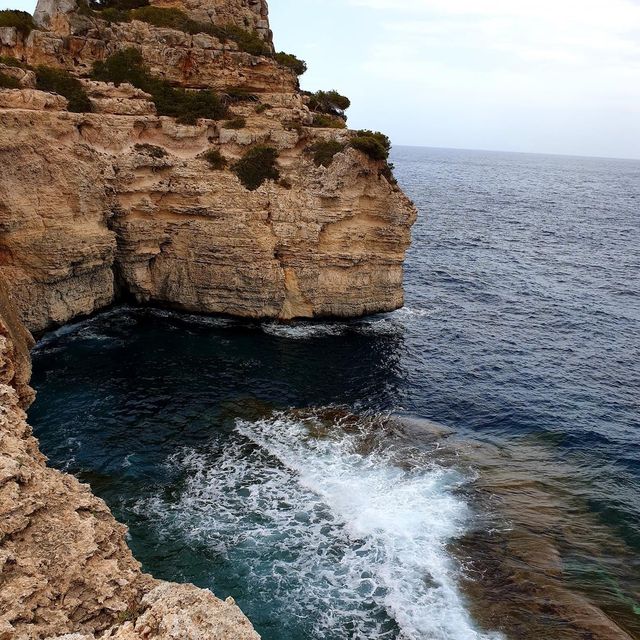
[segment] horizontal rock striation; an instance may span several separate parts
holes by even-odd
[[[34,393],[29,386],[31,335],[90,314],[122,299],[206,313],[222,313],[251,318],[350,317],[401,307],[403,263],[416,211],[392,179],[387,165],[348,145],[353,134],[345,129],[311,127],[313,117],[293,71],[267,53],[273,50],[265,0],[152,0],[152,6],[181,9],[193,20],[218,26],[230,24],[254,32],[266,43],[267,55],[251,55],[235,44],[203,33],[190,34],[137,21],[109,23],[92,11],[79,11],[75,0],[40,0],[35,17],[38,28],[25,35],[14,28],[0,28],[0,57],[0,72],[8,88],[0,88],[0,640],[116,638],[120,640],[210,638],[245,640],[259,638],[235,604],[191,586],[163,583],[143,574],[125,543],[126,528],[115,521],[105,504],[73,477],[48,468],[24,418]],[[230,121],[201,119],[189,125],[159,114],[151,94],[124,83],[117,86],[88,78],[92,65],[119,50],[136,48],[153,76],[190,92],[212,87],[231,102]],[[82,113],[70,112],[71,99],[38,88],[38,65],[65,70],[81,83],[89,107]],[[250,151],[266,147],[274,152],[278,177],[249,190],[232,167]],[[325,165],[314,162],[314,148],[321,142],[332,142],[336,155]]]

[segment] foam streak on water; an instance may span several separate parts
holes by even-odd
[[[230,563],[239,563],[238,571],[250,570],[249,584],[287,617],[308,622],[313,637],[361,639],[379,638],[475,640],[488,637],[474,629],[456,585],[456,571],[446,551],[446,544],[461,533],[468,515],[466,504],[452,493],[462,479],[456,474],[432,465],[406,469],[395,464],[389,452],[360,453],[361,434],[312,435],[315,419],[279,414],[269,419],[237,422],[235,438],[230,439],[218,458],[192,450],[173,456],[170,464],[185,474],[185,484],[172,501],[160,496],[137,505],[141,512],[151,509],[160,526],[215,550]]]

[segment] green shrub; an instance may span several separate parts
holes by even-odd
[[[170,28],[189,33],[201,33],[207,25],[200,28],[199,23],[193,20],[185,13],[179,9],[169,8],[164,8],[153,6],[143,6],[132,10],[128,13],[131,19],[142,21],[157,27],[164,28]]]
[[[255,111],[257,114],[261,114],[268,110],[272,108],[272,105],[271,105],[267,103],[261,103],[255,107]]]
[[[291,69],[299,76],[304,74],[307,70],[307,65],[305,61],[298,59],[295,55],[282,52],[274,54],[274,59],[281,65]]]
[[[245,128],[246,124],[246,120],[243,116],[239,116],[232,119],[225,121],[222,126],[227,129],[235,129],[237,130]]]
[[[138,152],[152,157],[158,159],[165,157],[168,155],[166,150],[159,146],[154,145],[147,143],[138,143],[134,145],[134,150]]]
[[[344,120],[340,117],[334,116],[328,114],[315,113],[313,116],[313,122],[311,126],[321,128],[333,128],[342,129],[346,128],[346,124]]]
[[[340,117],[345,117],[344,112],[350,107],[351,103],[347,97],[334,90],[329,91],[318,91],[314,93],[306,93],[309,97],[309,108],[314,111]]]
[[[99,61],[94,64],[92,75],[94,79],[113,83],[118,85],[124,82],[128,82],[151,95],[158,114],[173,117],[183,124],[195,124],[199,118],[214,119],[221,119],[226,115],[227,109],[217,94],[210,90],[190,91],[180,88],[173,88],[169,82],[152,76],[144,64],[141,53],[136,48],[128,48],[115,53],[104,61]]]
[[[388,182],[393,186],[397,185],[397,180],[393,173],[395,167],[393,163],[385,162],[384,165],[380,171],[380,175],[385,177]]]
[[[237,162],[233,165],[233,170],[246,188],[252,191],[260,187],[267,179],[278,180],[280,175],[277,165],[278,152],[275,148],[263,145],[259,145],[247,151],[242,159]]]
[[[0,56],[0,63],[10,67],[15,67],[23,69],[32,69],[29,65],[21,61],[14,57],[8,56]]]
[[[299,136],[304,135],[304,126],[301,122],[293,120],[287,120],[282,122],[283,128],[287,131],[296,131]]]
[[[358,130],[350,141],[350,146],[364,153],[374,160],[379,161],[387,161],[391,147],[391,142],[387,136],[382,133],[368,130]]]
[[[22,36],[26,38],[32,30],[36,28],[32,15],[25,11],[6,9],[4,10],[0,10],[0,27],[15,27]]]
[[[227,161],[217,148],[212,148],[203,154],[203,157],[209,164],[212,170],[223,170],[227,165]]]
[[[58,94],[64,96],[68,101],[68,110],[74,112],[92,112],[92,106],[87,94],[79,80],[70,75],[66,70],[43,66],[36,67],[36,87],[41,90]]]
[[[18,80],[13,77],[0,72],[0,88],[7,89],[15,89],[20,88],[20,84]]]
[[[347,145],[336,140],[329,140],[325,141],[318,141],[307,149],[314,154],[314,161],[317,166],[329,167],[332,164],[335,154],[342,152]]]
[[[113,54],[103,61],[98,61],[94,63],[92,73],[92,78],[106,82],[111,82],[117,85],[127,82],[141,89],[152,81],[145,67],[142,56],[139,50],[134,48],[128,48],[119,51]]]
[[[265,41],[254,31],[247,31],[233,24],[229,24],[222,27],[212,27],[218,33],[211,33],[223,41],[228,39],[237,43],[241,51],[249,53],[256,56],[271,54],[269,47]]]

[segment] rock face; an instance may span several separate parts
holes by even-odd
[[[289,69],[279,67],[273,59],[239,52],[221,52],[210,35],[191,35],[138,22],[113,24],[67,12],[66,4],[49,18],[60,30],[33,31],[24,43],[0,49],[0,53],[22,56],[27,62],[61,64],[81,77],[94,61],[124,46],[137,45],[153,70],[184,85],[250,88],[259,92],[232,107],[235,114],[247,119],[244,129],[225,128],[225,122],[202,120],[195,126],[179,125],[174,119],[157,116],[149,95],[128,85],[116,86],[82,79],[94,109],[90,114],[68,113],[65,98],[31,89],[0,90],[0,269],[8,279],[21,317],[31,331],[40,331],[104,307],[120,296],[201,312],[287,319],[297,317],[354,316],[401,307],[403,262],[415,213],[410,201],[384,175],[382,164],[351,148],[337,154],[330,167],[316,166],[309,150],[318,140],[349,141],[349,131],[305,126],[313,119]],[[255,191],[248,191],[231,170],[212,171],[202,155],[215,148],[232,164],[258,142],[279,149],[280,182],[268,181]],[[82,46],[60,32],[79,22],[85,25]],[[260,4],[233,2],[227,9],[257,12]],[[186,50],[194,63],[187,72],[181,57]],[[62,5],[47,3],[47,13]]]
[[[136,21],[112,23],[78,10],[75,0],[40,0],[35,18],[39,28],[25,37],[14,28],[0,28],[0,55],[19,59],[25,68],[3,62],[0,71],[16,80],[19,88],[0,89],[0,640],[64,637],[71,640],[101,637],[128,640],[211,638],[246,640],[259,638],[235,604],[191,586],[162,583],[142,573],[125,542],[126,528],[115,521],[105,504],[76,479],[47,467],[24,417],[34,393],[29,386],[31,335],[126,299],[207,313],[223,313],[255,318],[354,316],[401,307],[403,261],[416,211],[391,178],[386,165],[349,146],[350,131],[310,127],[313,120],[294,73],[270,56],[253,56],[208,34],[189,34]],[[116,86],[87,78],[93,63],[129,46],[137,48],[153,74],[189,91],[210,87],[233,97],[232,117],[243,119],[247,126],[202,119],[189,126],[158,114],[149,94],[127,84]],[[180,8],[195,20],[253,30],[272,47],[265,0],[151,0],[154,6]],[[91,105],[91,113],[70,113],[66,97],[38,90],[32,68],[42,64],[68,71],[82,83]],[[245,187],[231,167],[257,144],[276,149],[279,180],[268,180],[253,191]],[[329,166],[315,165],[313,145],[329,141],[339,148]],[[214,151],[226,159],[226,168],[213,169],[204,154]]]
[[[32,339],[19,322],[4,279],[0,275],[0,640],[37,640],[73,633],[66,638],[92,639],[99,637],[123,640],[182,640],[191,639],[260,640],[250,623],[231,600],[222,602],[209,592],[189,585],[177,585],[158,581],[142,573],[126,544],[126,527],[116,522],[105,503],[92,494],[90,488],[71,476],[49,468],[27,423],[24,408],[32,401],[33,393],[28,384],[30,369],[28,352]]]

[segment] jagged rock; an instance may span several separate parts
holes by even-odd
[[[33,16],[34,22],[38,27],[45,28],[52,28],[55,24],[56,19],[60,16],[64,16],[76,10],[77,6],[76,0],[38,0],[36,8]]]
[[[151,96],[127,83],[116,86],[110,83],[83,80],[82,83],[90,99],[94,113],[100,113],[118,115],[155,115],[156,109]]]
[[[2,89],[0,92],[0,109],[20,109],[38,111],[63,111],[67,109],[68,101],[62,96],[33,89]]]
[[[0,71],[3,75],[15,78],[20,84],[20,88],[31,89],[35,89],[36,85],[36,77],[34,72],[30,70],[18,67],[10,66],[0,63]]]

